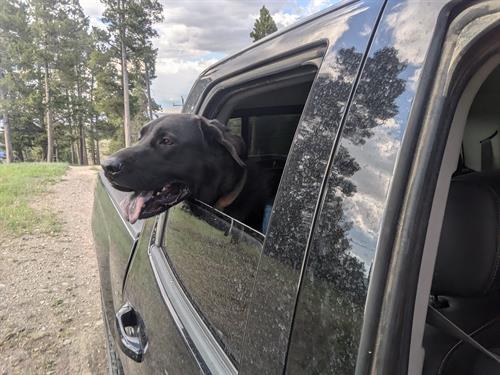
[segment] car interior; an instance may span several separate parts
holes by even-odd
[[[451,179],[435,265],[423,342],[425,351],[424,374],[460,375],[465,374],[481,375],[500,374],[500,267],[500,65],[493,70],[482,84],[473,100],[466,120],[458,166]]]
[[[218,113],[217,118],[228,126],[233,133],[242,137],[247,146],[248,160],[257,165],[267,177],[270,194],[263,209],[262,225],[257,230],[265,234],[273,204],[291,145],[308,95],[317,70],[315,66],[310,66],[292,71],[274,78],[268,78],[263,82],[247,86],[235,93],[233,92]]]

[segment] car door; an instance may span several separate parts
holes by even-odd
[[[266,134],[261,125],[282,121],[287,123],[295,118],[298,123],[276,194],[269,207],[272,214],[265,228],[252,228],[201,202],[189,200],[171,209],[155,222],[147,221],[143,233],[152,232],[151,237],[141,236],[126,280],[123,297],[126,314],[122,321],[129,343],[136,343],[141,355],[128,351],[121,358],[127,373],[151,373],[282,373],[284,366],[301,268],[322,182],[328,167],[328,160],[343,117],[349,104],[380,9],[380,4],[369,1],[348,2],[240,54],[205,72],[194,87],[186,103],[186,110],[212,117],[224,118],[240,132],[247,126],[251,134]],[[287,98],[273,96],[273,89],[285,89],[290,81],[295,87],[307,88],[305,102],[300,109],[300,122],[293,106],[282,105],[277,113],[257,112],[265,104],[258,101],[260,91],[277,102]],[[246,105],[253,105],[251,112],[236,112],[233,98],[244,98]],[[253,156],[267,164],[269,155],[256,152]],[[292,95],[290,101],[300,100],[299,95]],[[274,165],[280,158],[274,158],[270,164]],[[329,104],[318,107],[317,102]]]
[[[132,225],[124,219],[120,203],[128,194],[114,189],[101,172],[98,177],[95,193],[92,222],[92,228],[98,262],[101,285],[101,294],[104,313],[111,328],[111,332],[116,340],[118,337],[114,328],[115,312],[121,307],[123,284],[130,259],[142,228],[143,222],[139,221]]]

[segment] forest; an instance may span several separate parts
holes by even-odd
[[[151,83],[155,76],[155,66],[157,51],[153,46],[152,40],[158,35],[153,26],[163,20],[162,5],[156,0],[100,0],[106,6],[101,20],[103,27],[91,26],[78,0],[0,0],[0,99],[1,137],[0,145],[6,161],[30,161],[65,162],[82,165],[99,164],[103,147],[108,153],[133,143],[140,127],[160,108],[151,96]]]

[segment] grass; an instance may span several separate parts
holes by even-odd
[[[16,235],[28,234],[37,231],[44,233],[52,233],[60,231],[60,224],[54,214],[41,211],[33,208],[30,203],[35,202],[48,188],[52,184],[59,181],[68,168],[67,164],[59,163],[50,164],[44,163],[18,163],[14,164],[0,164],[0,229],[4,229]]]

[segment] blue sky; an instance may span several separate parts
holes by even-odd
[[[174,0],[160,0],[164,8],[164,23],[154,25],[160,36],[154,40],[154,46],[158,48],[157,77],[153,82],[152,91],[155,100],[165,108],[172,107],[173,103],[179,104],[182,96],[186,97],[194,81],[201,71],[218,60],[243,48],[251,43],[249,34],[263,4],[269,9],[279,29],[287,26],[307,16],[338,2],[338,0]],[[102,4],[93,0],[81,0],[81,4],[93,25],[100,25],[100,17],[104,9]]]

